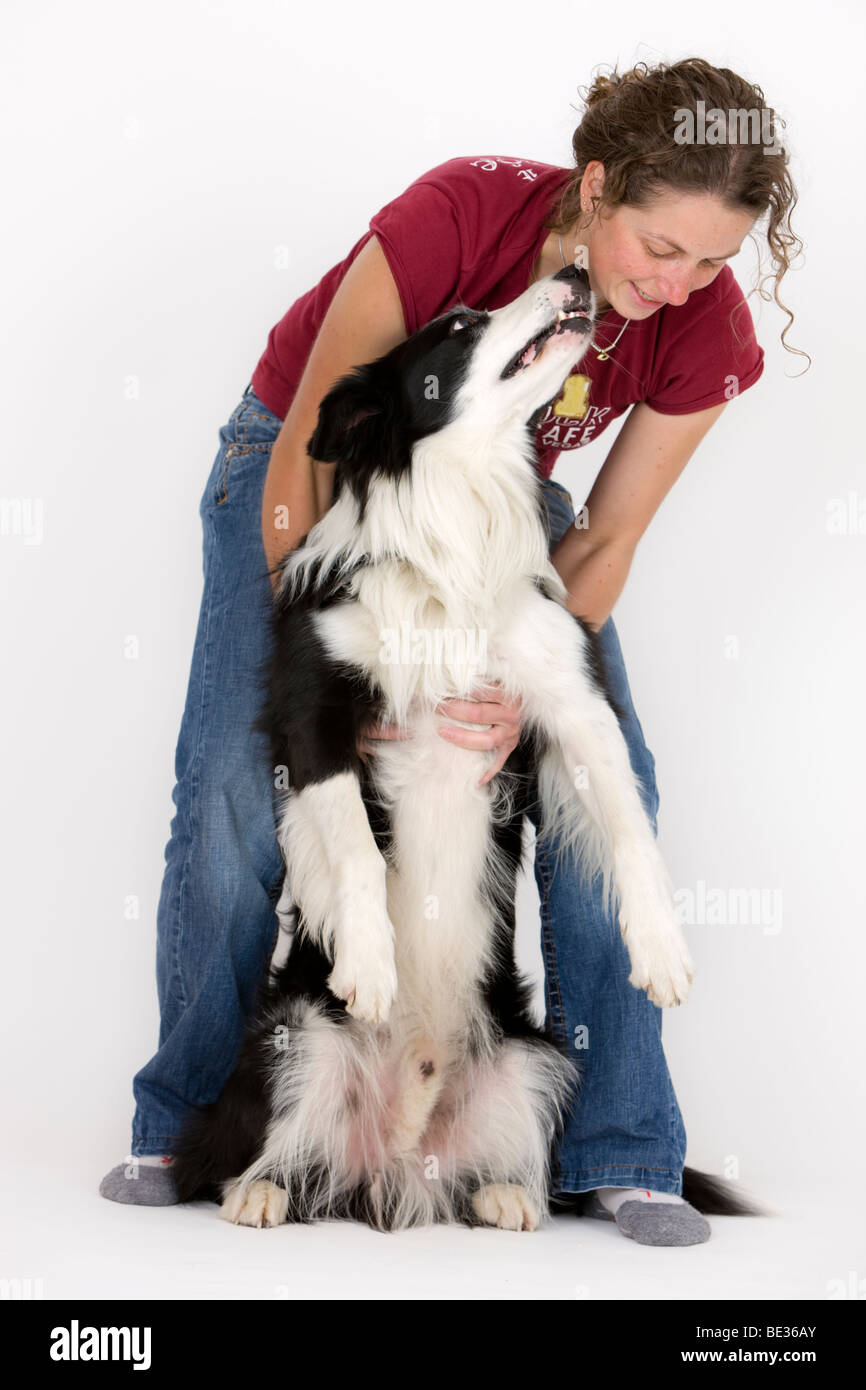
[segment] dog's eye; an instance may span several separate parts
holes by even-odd
[[[451,322],[449,326],[449,336],[453,336],[471,326],[473,320],[467,316],[457,316]]]

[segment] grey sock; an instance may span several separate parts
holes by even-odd
[[[711,1230],[708,1222],[695,1208],[685,1201],[680,1204],[661,1203],[655,1204],[638,1200],[629,1200],[620,1205],[615,1216],[608,1212],[593,1192],[593,1199],[586,1209],[586,1215],[615,1222],[622,1233],[641,1244],[661,1246],[684,1246],[702,1243],[710,1238]]]
[[[102,1196],[116,1202],[149,1206],[160,1206],[176,1204],[178,1200],[175,1191],[170,1165],[158,1166],[138,1164],[133,1160],[129,1160],[111,1169],[102,1180],[99,1191]]]

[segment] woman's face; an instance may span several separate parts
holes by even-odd
[[[590,246],[590,281],[594,292],[626,319],[646,319],[665,304],[682,305],[690,293],[711,283],[729,259],[736,255],[756,219],[751,213],[729,209],[712,195],[670,194],[664,194],[643,208],[620,206],[602,219],[596,217],[588,230],[576,238]]]

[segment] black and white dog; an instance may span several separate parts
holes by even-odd
[[[285,963],[272,974],[234,1072],[219,1100],[191,1118],[174,1163],[179,1198],[216,1197],[229,1221],[256,1226],[331,1216],[353,1216],[385,1230],[445,1219],[533,1230],[547,1212],[550,1150],[576,1081],[571,1061],[533,1022],[514,960],[515,898],[524,812],[536,797],[544,827],[586,877],[599,873],[630,952],[632,984],[661,1006],[677,1005],[688,995],[694,968],[674,913],[672,887],[644,809],[616,714],[606,695],[592,630],[566,610],[564,585],[550,562],[539,479],[532,462],[534,424],[590,344],[594,306],[586,271],[569,266],[493,313],[456,307],[381,358],[342,377],[322,402],[309,456],[336,464],[333,505],[284,562],[276,607],[265,727],[289,785],[278,831],[288,870],[283,902],[298,906],[298,930]],[[523,738],[496,779],[477,785],[493,755],[453,746],[437,735],[443,698],[466,697],[479,681],[496,681],[521,702]],[[412,737],[384,743],[367,765],[355,751],[359,729],[370,715],[401,725]],[[736,1210],[715,1198],[704,1210]]]

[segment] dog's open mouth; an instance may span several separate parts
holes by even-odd
[[[561,337],[569,331],[587,332],[592,327],[592,321],[583,311],[576,310],[558,310],[555,320],[530,340],[510,361],[500,375],[502,380],[513,376],[526,368],[539,357],[546,343],[554,337]]]

